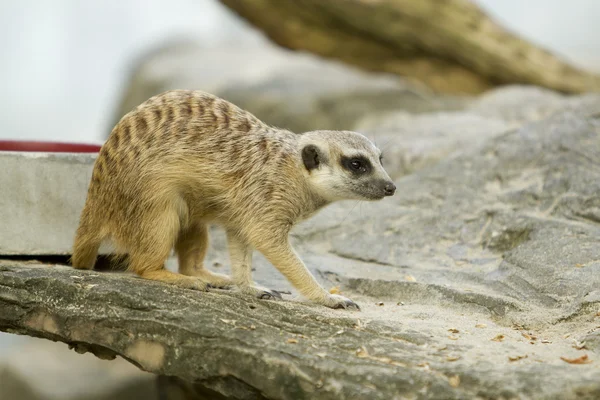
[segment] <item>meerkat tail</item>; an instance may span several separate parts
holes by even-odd
[[[74,246],[73,253],[71,259],[71,263],[74,268],[79,269],[93,269],[96,259],[98,251],[100,245],[100,241],[90,240],[82,240],[81,238],[77,238]]]
[[[94,231],[86,220],[88,219],[82,216],[82,220],[76,234],[76,236],[73,248],[73,253],[71,257],[71,265],[77,269],[93,269],[102,239]]]

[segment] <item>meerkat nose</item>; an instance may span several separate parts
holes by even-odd
[[[386,196],[391,196],[395,193],[396,189],[396,187],[393,183],[389,182],[391,183],[387,183],[384,188],[384,192]]]

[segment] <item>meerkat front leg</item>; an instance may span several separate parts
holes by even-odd
[[[246,241],[242,239],[235,233],[231,231],[227,231],[228,248],[229,250],[233,283],[244,293],[253,295],[261,299],[282,299],[281,294],[277,291],[256,286],[252,278],[252,248]]]
[[[230,286],[233,282],[228,276],[212,272],[204,268],[204,259],[206,255],[209,240],[208,231],[208,226],[203,223],[199,222],[191,225],[186,229],[181,231],[175,245],[175,250],[178,256],[179,272],[184,275],[197,277],[204,281],[212,287],[223,288]]]
[[[359,306],[351,300],[343,296],[331,294],[322,288],[295,252],[290,243],[287,234],[277,240],[263,240],[258,243],[256,247],[292,284],[302,295],[314,302],[334,309],[343,308],[355,308],[360,310]]]

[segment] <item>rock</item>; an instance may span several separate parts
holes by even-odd
[[[594,332],[600,307],[600,247],[599,208],[600,98],[565,98],[564,110],[506,131],[502,127],[504,116],[484,117],[473,112],[415,117],[412,121],[426,133],[428,126],[447,136],[439,125],[469,126],[468,120],[489,130],[477,146],[455,146],[440,159],[395,180],[399,190],[394,197],[375,203],[346,202],[334,205],[294,229],[293,241],[308,267],[326,287],[335,286],[361,305],[362,312],[331,310],[299,301],[294,292],[283,301],[259,301],[231,291],[192,292],[114,272],[78,271],[62,266],[47,267],[10,261],[0,262],[0,330],[62,341],[105,358],[120,355],[146,371],[194,382],[196,387],[229,398],[310,399],[422,399],[503,398],[592,399],[600,397],[600,360],[591,335],[589,349],[573,347],[575,338],[584,338]],[[255,259],[257,283],[281,290],[290,289],[289,284],[258,254]],[[222,232],[217,228],[207,265],[227,273],[227,257]],[[576,365],[565,362],[585,355],[590,363]],[[398,142],[385,145],[391,151]]]
[[[350,129],[357,120],[366,115],[374,115],[392,110],[406,110],[410,112],[422,112],[461,108],[469,99],[452,96],[435,96],[422,88],[390,75],[377,75],[366,73],[340,64],[322,60],[308,54],[290,52],[266,43],[249,46],[206,48],[190,42],[175,42],[152,50],[134,64],[119,106],[107,130],[107,134],[123,115],[153,95],[172,89],[199,89],[218,95],[251,112],[269,124],[299,132],[315,129]]]
[[[461,111],[414,115],[404,112],[389,113],[382,116],[366,117],[359,121],[355,127],[359,131],[364,133],[382,147],[384,155],[384,165],[392,178],[398,178],[439,161],[458,151],[462,151],[466,148],[472,148],[482,144],[486,140],[507,131],[511,127],[508,123],[500,119],[483,117],[475,114]]]
[[[538,120],[551,114],[564,107],[566,97],[550,90],[537,87],[527,86],[518,86],[514,85],[502,87],[486,93],[479,97],[477,101],[467,107],[467,110],[484,117],[489,117],[503,120],[510,123],[514,126],[518,126],[524,122]]]
[[[469,148],[477,148],[488,139],[517,128],[525,123],[539,120],[556,113],[568,110],[592,114],[599,109],[600,95],[564,96],[548,90],[529,86],[508,86],[492,90],[483,95],[473,99],[463,109],[434,113],[412,114],[405,111],[389,111],[363,117],[355,124],[354,129],[364,133],[384,148],[386,167],[393,177],[397,178],[436,163],[445,158],[450,157]]]
[[[550,90],[531,86],[507,86],[492,90],[476,98],[434,95],[416,84],[388,75],[374,75],[303,53],[295,53],[278,48],[266,42],[251,46],[206,48],[192,42],[174,43],[148,51],[147,55],[136,62],[121,101],[106,135],[124,114],[153,95],[167,90],[181,88],[204,90],[218,95],[251,112],[269,124],[299,132],[317,129],[348,129],[362,131],[380,143],[398,142],[388,150],[387,166],[396,178],[436,162],[468,146],[478,146],[483,140],[529,121],[539,120],[561,110],[575,109],[588,99],[591,105],[595,104],[598,95],[569,97]],[[437,118],[429,117],[434,112]]]

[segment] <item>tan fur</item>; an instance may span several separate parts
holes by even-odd
[[[253,284],[251,273],[252,248],[261,251],[303,295],[316,302],[332,307],[347,306],[349,300],[340,296],[331,295],[321,288],[289,244],[288,234],[292,226],[330,202],[311,188],[300,153],[301,135],[268,126],[252,115],[225,101],[203,92],[176,90],[153,97],[123,117],[113,130],[96,160],[85,206],[82,213],[73,251],[72,264],[75,268],[93,269],[100,243],[110,239],[120,251],[128,253],[129,268],[142,277],[178,285],[182,287],[204,290],[210,285],[220,287],[234,284],[244,291],[259,296],[274,294]],[[211,223],[223,225],[227,233],[232,266],[232,278],[216,274],[204,269],[203,262],[208,244],[207,225]],[[174,247],[179,260],[179,274],[164,270],[164,263]]]

